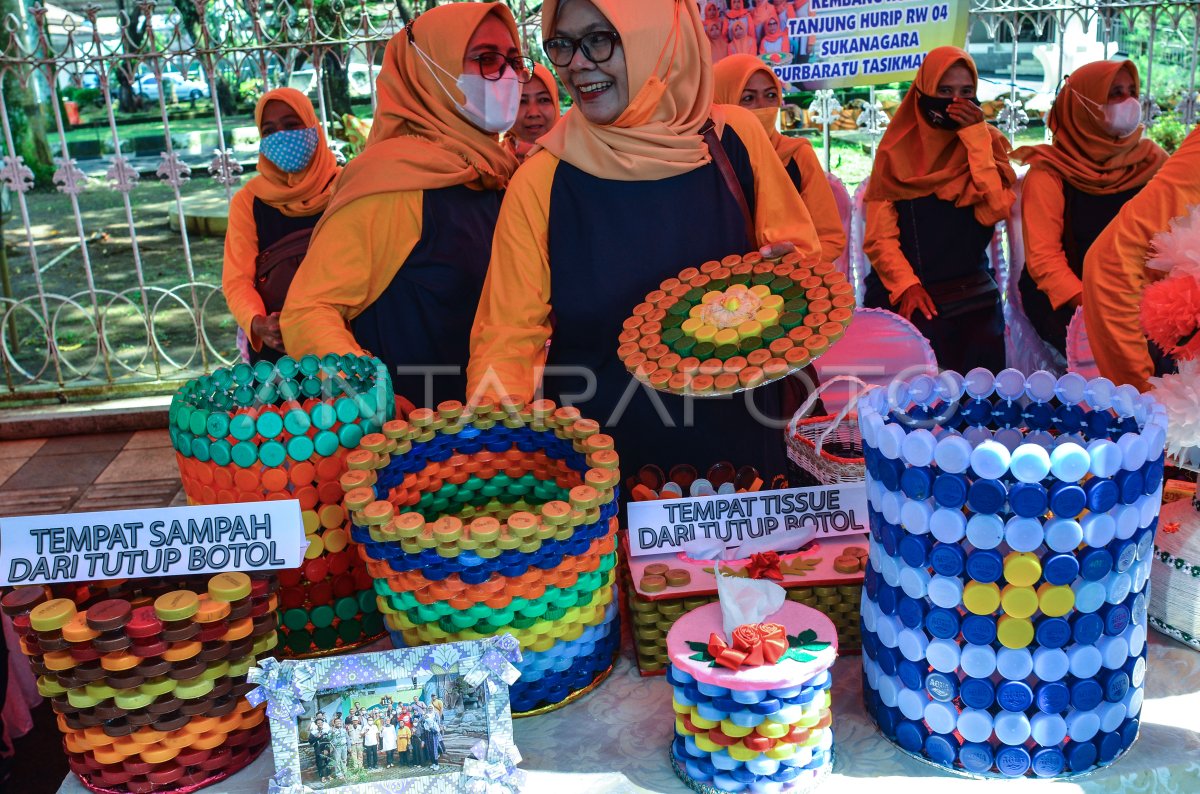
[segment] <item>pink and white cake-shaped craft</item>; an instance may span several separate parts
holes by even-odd
[[[722,601],[688,612],[671,627],[667,641],[670,664],[666,674],[673,689],[673,706],[676,717],[672,757],[673,769],[688,786],[698,792],[752,792],[756,794],[793,794],[813,789],[832,767],[831,667],[837,655],[836,626],[822,613],[794,602],[775,600],[760,622],[752,611],[743,612],[755,622],[732,623],[722,609],[729,596],[723,591]]]

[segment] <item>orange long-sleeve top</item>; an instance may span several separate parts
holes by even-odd
[[[467,371],[469,395],[532,397],[540,377],[540,366],[551,331],[552,300],[548,241],[550,200],[558,158],[544,150],[534,155],[517,171],[506,192],[493,241],[490,264],[472,332],[470,360]],[[790,241],[806,263],[822,261],[821,244],[809,213],[759,123],[751,114],[731,108],[726,121],[746,146],[754,171],[754,198],[757,245]]]
[[[254,350],[261,350],[262,342],[252,330],[253,319],[267,314],[263,300],[255,288],[256,260],[259,253],[257,226],[253,211],[254,195],[244,186],[232,198],[229,208],[228,223],[225,240],[222,276],[222,288],[229,309],[235,321],[244,332]]]
[[[422,237],[423,190],[374,194],[353,201],[325,220],[318,234],[314,235],[298,276],[292,284],[280,320],[285,346],[291,356],[331,353],[361,355],[365,353],[350,330],[349,323],[381,296]]]
[[[1048,298],[1053,308],[1059,309],[1074,299],[1082,297],[1083,283],[1072,271],[1062,244],[1066,208],[1062,176],[1056,171],[1034,164],[1025,176],[1022,189],[1022,225],[1025,253],[1025,268],[1038,287]]]
[[[881,282],[888,291],[890,301],[896,306],[905,290],[921,283],[901,249],[898,214],[892,201],[867,201],[864,236],[864,250]],[[1012,204],[1012,193],[1004,189],[993,154],[991,135],[984,122],[962,128],[958,132],[959,139],[967,149],[971,178],[980,191],[988,196],[987,203],[975,213],[977,218],[983,225],[992,225],[1006,218]]]
[[[821,261],[829,263],[836,261],[843,253],[847,244],[844,228],[834,195],[826,174],[812,145],[801,146],[792,156],[791,162],[795,164],[800,174],[800,189],[801,197],[809,212],[821,245]]]
[[[1147,390],[1153,367],[1139,320],[1141,292],[1148,282],[1145,266],[1153,236],[1167,230],[1172,219],[1184,215],[1190,206],[1200,203],[1200,129],[1196,127],[1139,194],[1130,199],[1091,247],[1085,258],[1083,286],[1083,308],[1090,346],[1101,374],[1118,384],[1130,383],[1142,391]]]

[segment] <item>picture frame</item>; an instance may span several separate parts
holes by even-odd
[[[519,641],[507,634],[480,640],[308,660],[261,659],[247,679],[259,686],[246,696],[253,705],[266,701],[276,772],[269,784],[269,794],[380,794],[384,792],[412,794],[477,794],[521,790],[526,774],[517,767],[521,759],[513,740],[509,687],[520,675],[512,663],[521,661]]]

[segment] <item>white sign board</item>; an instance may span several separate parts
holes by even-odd
[[[631,556],[637,556],[677,552],[698,541],[721,542],[728,548],[740,547],[751,541],[795,535],[799,544],[815,533],[816,539],[868,533],[866,488],[864,483],[848,484],[630,503],[628,507],[629,542]]]
[[[302,564],[307,546],[298,500],[114,511],[4,518],[0,519],[0,585],[26,585],[123,578],[166,577],[222,572],[297,568]]]

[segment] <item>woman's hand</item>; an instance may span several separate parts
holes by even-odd
[[[787,241],[771,243],[760,248],[759,253],[766,259],[778,259],[796,250],[795,244]]]
[[[948,107],[947,114],[963,128],[984,122],[984,115],[981,107],[966,99],[956,97]]]
[[[280,352],[286,352],[282,338],[279,319],[280,315],[276,312],[269,315],[256,317],[252,322],[251,330],[264,344]]]
[[[901,296],[897,312],[906,319],[911,320],[915,311],[920,311],[928,321],[937,315],[937,309],[929,294],[920,284],[916,284],[906,290]]]

